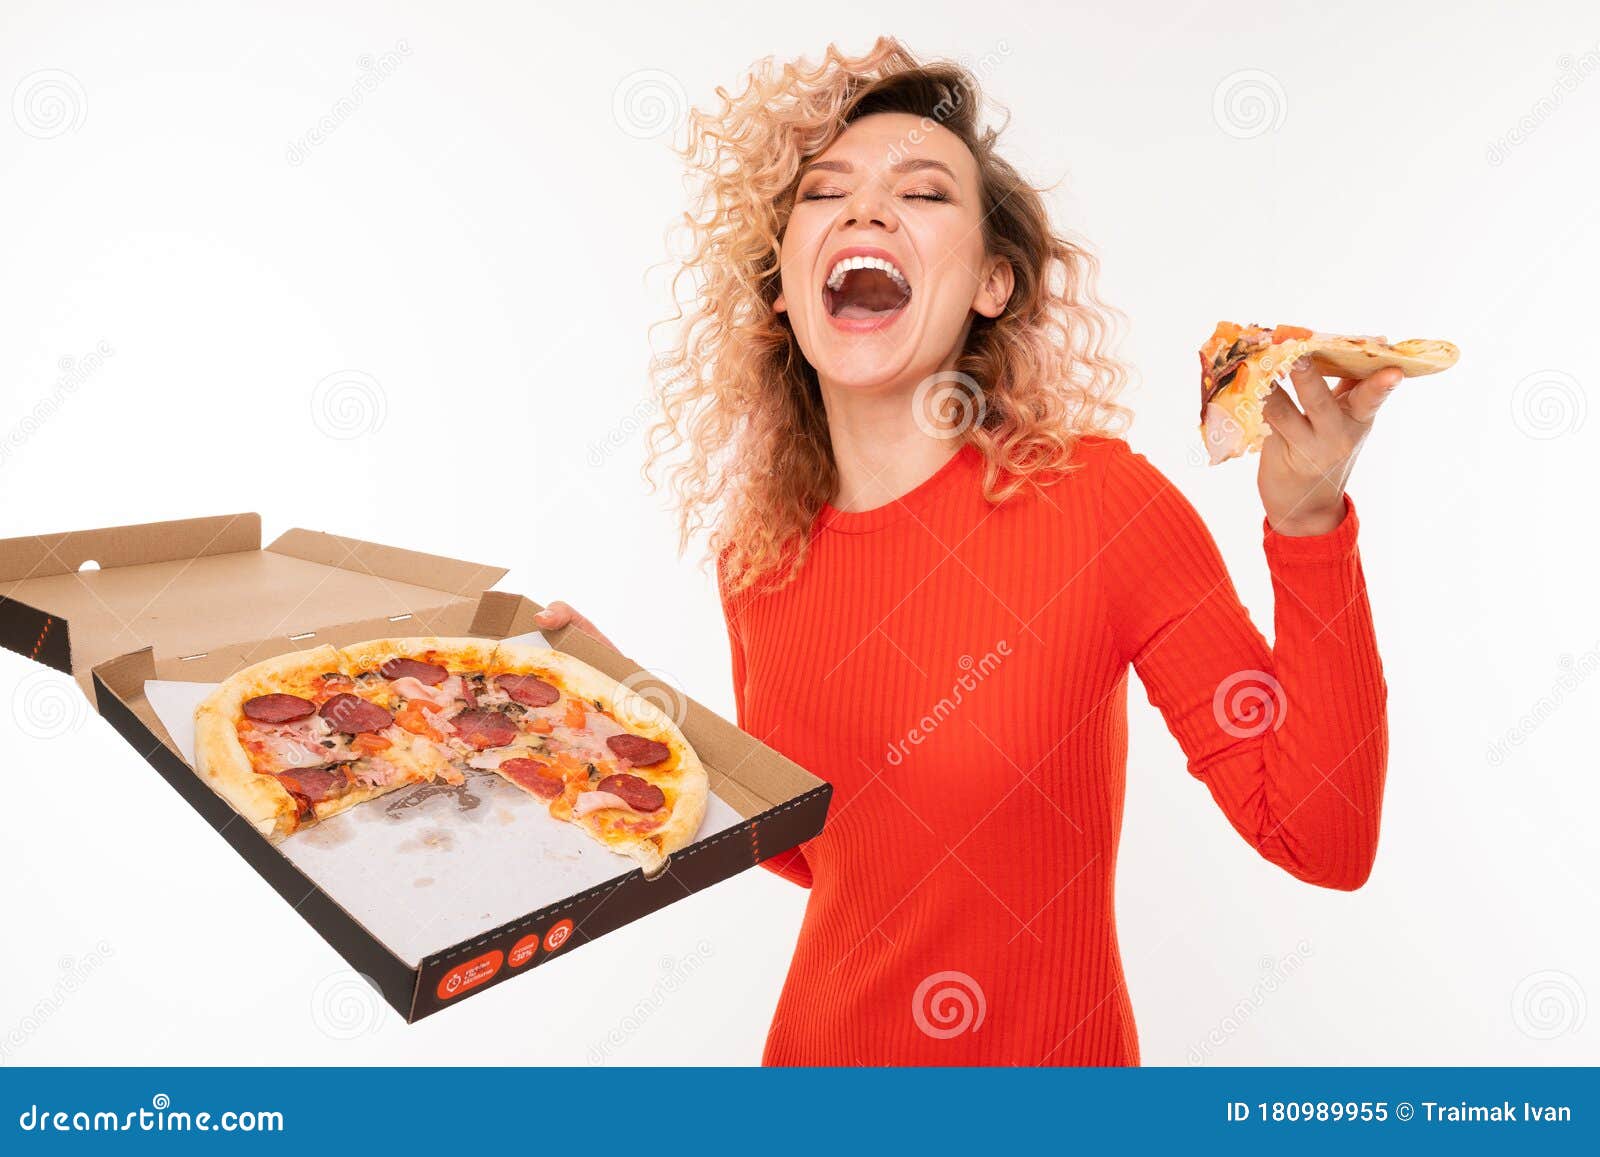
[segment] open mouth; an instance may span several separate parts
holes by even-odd
[[[835,320],[860,323],[886,323],[906,308],[912,298],[912,290],[903,272],[890,260],[878,257],[852,256],[836,261],[823,288],[824,303],[829,316]]]

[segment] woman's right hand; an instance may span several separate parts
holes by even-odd
[[[558,600],[551,603],[543,610],[536,614],[535,621],[538,628],[546,630],[556,630],[568,625],[573,625],[602,642],[613,650],[619,650],[614,643],[589,620],[567,603]]]

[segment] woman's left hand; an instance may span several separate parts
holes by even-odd
[[[1344,488],[1357,456],[1382,403],[1404,376],[1398,368],[1383,369],[1364,379],[1343,379],[1332,389],[1325,378],[1306,363],[1297,363],[1291,375],[1298,407],[1283,388],[1275,389],[1263,405],[1263,417],[1273,432],[1261,446],[1258,487],[1270,525],[1278,533],[1295,537],[1331,533],[1344,520]]]

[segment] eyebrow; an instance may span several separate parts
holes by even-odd
[[[889,167],[887,171],[898,174],[931,169],[941,171],[953,180],[958,179],[951,167],[943,162],[929,158],[907,158]],[[854,168],[849,162],[820,160],[808,164],[802,172],[802,176],[814,170],[848,173],[854,172]]]

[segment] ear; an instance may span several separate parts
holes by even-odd
[[[781,289],[772,306],[774,313],[780,314],[788,312],[784,294]]]
[[[992,257],[986,259],[983,279],[980,283],[972,308],[982,316],[992,319],[1002,314],[1015,287],[1014,272],[1009,262],[1003,258]]]

